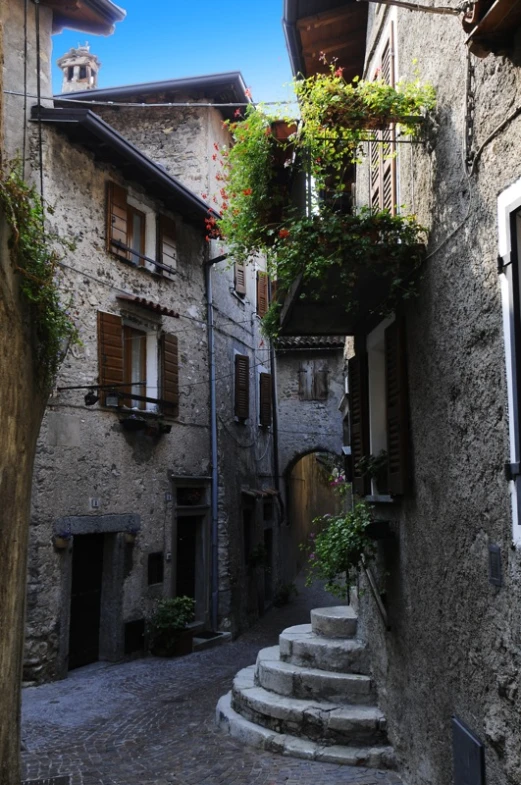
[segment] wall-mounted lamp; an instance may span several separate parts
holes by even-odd
[[[85,394],[84,401],[86,406],[91,406],[95,404],[99,401],[99,396],[95,394],[94,389],[90,389],[86,395]]]
[[[111,391],[113,392],[107,392],[105,398],[105,405],[108,406],[112,406],[116,407],[119,406],[119,395],[117,392]]]

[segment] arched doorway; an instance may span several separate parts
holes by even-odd
[[[286,469],[287,518],[289,527],[289,556],[291,572],[295,575],[301,570],[305,562],[305,555],[300,548],[301,543],[306,542],[313,527],[313,520],[317,517],[339,511],[342,503],[340,497],[335,492],[330,479],[334,468],[340,466],[341,458],[328,452],[314,451],[297,457]]]

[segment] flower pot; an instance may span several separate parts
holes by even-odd
[[[162,640],[159,636],[151,647],[151,651],[154,656],[167,657],[183,656],[192,653],[193,649],[193,632],[189,629],[180,629],[175,634],[169,636],[168,640]]]

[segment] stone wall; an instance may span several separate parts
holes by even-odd
[[[406,312],[413,489],[403,500],[378,507],[379,515],[393,519],[397,542],[380,550],[381,585],[385,595],[392,630],[385,632],[369,592],[362,597],[367,636],[372,650],[381,706],[388,719],[390,736],[406,769],[405,781],[411,785],[447,785],[453,781],[451,716],[457,715],[485,744],[487,785],[502,785],[521,781],[517,676],[520,664],[520,567],[518,551],[511,548],[512,526],[508,486],[502,469],[509,453],[502,314],[497,264],[498,236],[496,221],[498,194],[521,176],[519,120],[512,122],[486,146],[472,174],[465,170],[465,91],[467,68],[465,37],[459,19],[370,7],[367,72],[380,30],[393,17],[396,22],[397,77],[413,78],[415,71],[437,89],[437,107],[424,144],[398,146],[399,202],[418,214],[418,221],[432,230],[418,298],[407,306]],[[491,55],[483,60],[472,59],[476,69],[475,151],[520,100],[520,73],[508,59]],[[489,582],[489,546],[500,545],[504,582],[500,589]],[[368,203],[367,165],[361,165],[357,185],[357,202]]]

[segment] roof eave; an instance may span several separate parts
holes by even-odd
[[[188,188],[170,175],[117,132],[107,123],[89,109],[59,109],[34,106],[31,113],[31,120],[55,126],[64,130],[72,126],[79,126],[98,141],[100,146],[107,146],[136,169],[138,173],[135,181],[141,183],[145,189],[167,194],[175,204],[172,210],[185,216],[189,221],[198,223],[208,216],[209,206]],[[216,211],[212,211],[216,218],[220,217]],[[158,196],[164,201],[164,196]]]

